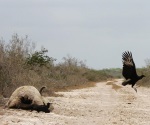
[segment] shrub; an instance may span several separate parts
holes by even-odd
[[[34,51],[35,49],[35,44],[30,41],[26,35],[23,39],[16,34],[14,34],[11,39],[8,43],[3,40],[2,38],[0,41],[0,93],[4,96],[9,97],[12,92],[18,87],[24,85],[32,85],[36,87],[37,88],[41,88],[41,86],[46,86],[53,91],[61,89],[65,87],[72,86],[76,86],[87,83],[88,82],[105,80],[109,78],[113,78],[108,73],[102,70],[96,70],[90,69],[86,66],[85,61],[81,61],[75,58],[70,56],[64,57],[62,62],[59,63],[54,65],[54,61],[57,60],[45,54],[49,51],[45,49],[44,48],[39,51]]]
[[[140,80],[138,84],[145,87],[150,87],[150,72],[149,74],[150,70],[150,60],[147,60],[146,63],[146,67],[141,68],[137,70],[138,75],[139,74],[142,74],[146,76],[147,77],[145,77],[141,80]]]
[[[30,50],[34,48],[34,44],[32,44],[33,46],[30,45],[27,35],[25,38],[19,38],[17,34],[14,34],[9,42],[9,43],[5,44],[7,43],[3,40],[4,39],[0,40],[0,85],[1,93],[3,93],[5,92],[6,94],[11,92],[12,89],[12,92],[14,88],[19,84],[24,83],[25,80],[26,82],[26,71],[23,67],[25,60],[25,59],[27,55],[30,51]]]
[[[29,55],[26,60],[26,64],[32,66],[41,66],[39,67],[44,66],[49,67],[50,65],[50,68],[53,64],[53,61],[57,60],[53,58],[46,55],[44,54],[48,52],[49,51],[44,48],[43,47],[41,51],[36,51],[32,54],[29,54]]]

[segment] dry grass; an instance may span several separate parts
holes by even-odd
[[[54,65],[53,58],[46,55],[47,50],[41,51],[43,50],[37,51],[33,50],[35,49],[34,44],[29,41],[28,38],[29,37],[21,38],[16,34],[14,35],[13,35],[11,40],[7,44],[4,40],[0,40],[0,95],[2,95],[5,97],[9,97],[15,89],[21,86],[26,85],[30,85],[35,86],[38,90],[43,86],[47,86],[48,90],[49,90],[48,95],[51,95],[58,96],[53,92],[58,91],[68,91],[73,89],[77,89],[94,86],[94,82],[104,81],[112,77],[104,71],[102,70],[95,70],[87,68],[84,61],[81,61],[77,59],[70,56],[64,57],[62,62],[59,63]]]
[[[113,82],[107,82],[106,85],[111,85],[112,86],[112,90],[113,88],[116,92],[117,91],[121,88],[123,88],[121,86],[117,85]]]
[[[142,74],[146,76],[147,77],[145,77],[141,80],[138,81],[137,84],[138,85],[145,87],[150,87],[150,72],[149,74],[150,70],[150,66],[145,67],[147,68],[143,68],[137,69],[137,73],[140,75],[142,75]]]

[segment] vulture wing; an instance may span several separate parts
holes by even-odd
[[[137,77],[136,69],[135,64],[132,57],[132,53],[128,51],[126,51],[122,54],[123,66],[122,74],[125,78],[126,79],[132,79],[136,77]]]

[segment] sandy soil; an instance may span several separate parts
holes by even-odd
[[[95,87],[87,88],[78,90],[74,90],[69,92],[58,92],[64,96],[60,97],[49,97],[48,99],[53,102],[54,110],[50,113],[44,113],[42,112],[38,113],[35,111],[31,111],[8,109],[0,109],[0,125],[150,125],[150,89],[141,87],[137,88],[138,92],[137,93],[129,86],[122,87],[121,84],[122,80],[116,80],[112,81],[97,83]]]

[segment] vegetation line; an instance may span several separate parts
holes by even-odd
[[[54,91],[67,90],[94,86],[96,82],[105,81],[108,79],[116,78],[120,78],[122,77],[121,73],[121,69],[118,68],[110,69],[97,70],[88,68],[85,63],[84,61],[80,60],[77,59],[68,55],[67,56],[62,58],[62,62],[60,62],[56,64],[56,59],[47,55],[48,51],[47,49],[43,48],[40,49],[42,50],[35,50],[35,44],[31,42],[27,36],[23,38],[20,37],[16,34],[14,34],[9,42],[5,42],[2,38],[0,41],[0,95],[4,96],[5,97],[9,97],[14,90],[20,86],[27,85],[32,85],[39,89],[43,86],[46,86],[49,91]],[[147,68],[144,72],[148,72],[150,68]]]

